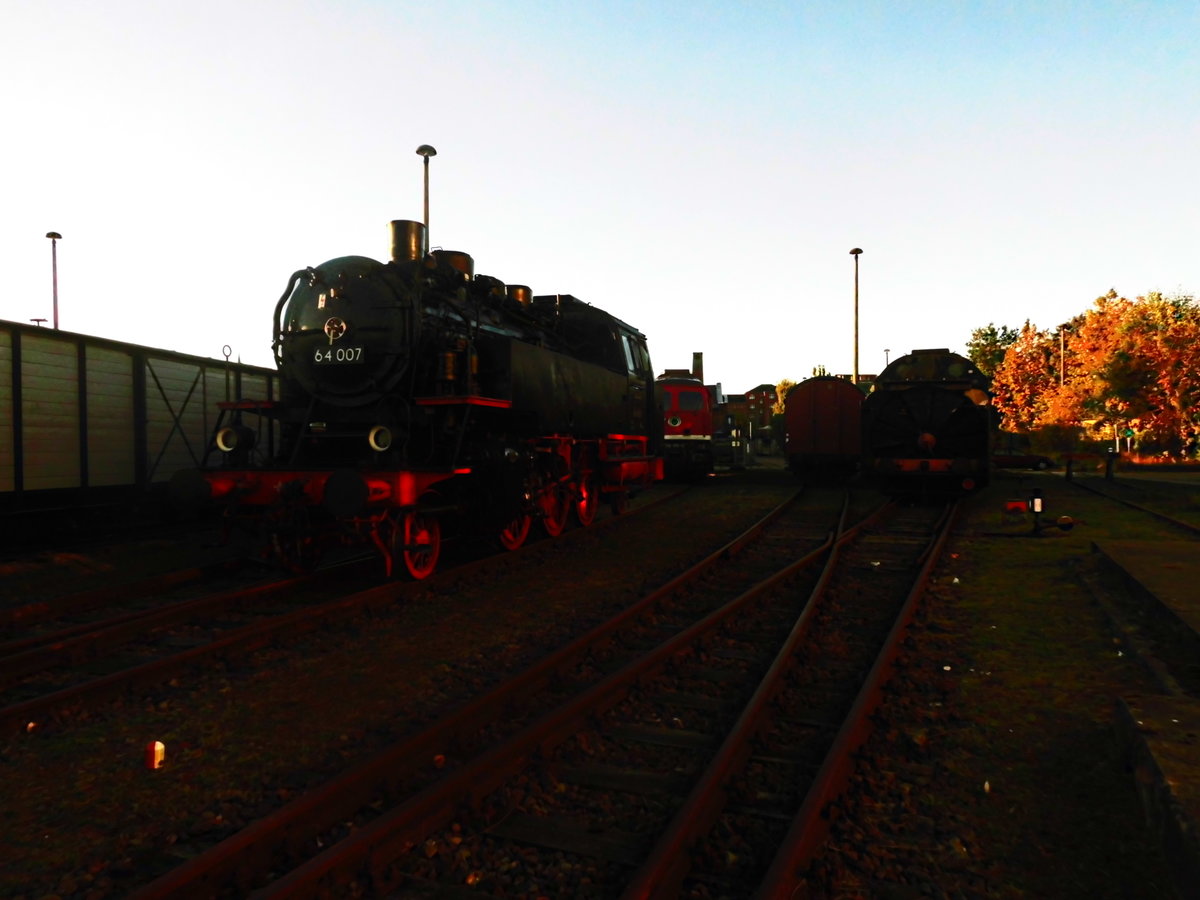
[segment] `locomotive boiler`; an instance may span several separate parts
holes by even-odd
[[[922,495],[966,492],[985,486],[989,480],[994,421],[990,404],[990,381],[969,359],[945,349],[916,350],[892,362],[876,379],[873,389],[863,403],[863,449],[865,474],[891,493]]]
[[[533,296],[530,288],[475,274],[471,256],[455,251],[423,252],[425,229],[418,221],[391,222],[391,259],[385,263],[361,256],[342,257],[293,273],[274,310],[273,348],[280,379],[279,401],[224,403],[208,461],[199,472],[179,473],[176,494],[224,504],[229,518],[248,522],[265,535],[273,552],[292,567],[308,567],[329,542],[372,544],[382,555],[389,574],[401,564],[413,578],[424,578],[436,568],[444,532],[484,532],[510,550],[522,545],[535,522],[553,537],[565,529],[571,511],[582,525],[590,524],[602,499],[619,511],[632,494],[661,476],[661,413],[654,398],[653,371],[644,334],[617,318],[570,295]]]

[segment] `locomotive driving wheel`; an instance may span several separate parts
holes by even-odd
[[[499,537],[499,542],[505,550],[515,550],[523,545],[530,531],[532,520],[530,515],[522,512],[500,530]]]
[[[569,490],[563,485],[559,483],[551,483],[544,487],[539,496],[539,508],[542,515],[542,525],[547,534],[551,537],[555,537],[561,534],[566,526],[571,506],[571,499]]]
[[[418,510],[410,510],[400,514],[392,529],[392,560],[402,559],[408,574],[415,580],[424,579],[434,572],[439,558],[441,540],[440,523],[436,517]]]
[[[586,527],[594,523],[599,504],[600,496],[594,475],[589,474],[582,477],[577,484],[577,498],[575,504],[576,517],[580,525]]]

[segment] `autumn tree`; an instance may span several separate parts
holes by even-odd
[[[783,414],[787,394],[796,383],[789,379],[785,378],[780,380],[776,387],[776,398],[772,410],[774,414]]]
[[[1047,395],[1056,385],[1053,357],[1057,349],[1048,332],[1038,330],[1027,320],[1015,339],[1006,349],[992,377],[993,404],[1003,418],[1004,427],[1019,433],[1029,433],[1039,424],[1047,404]]]
[[[1003,361],[1007,350],[1018,338],[1019,332],[1007,326],[997,326],[990,322],[987,326],[974,329],[967,344],[967,356],[983,374],[990,376],[995,372]]]
[[[1122,406],[1126,424],[1136,424],[1144,443],[1170,453],[1194,455],[1200,442],[1200,312],[1191,296],[1165,297],[1158,293],[1151,293],[1132,302],[1124,301],[1121,320],[1116,324],[1113,351],[1104,372],[1108,391]]]
[[[1010,430],[1026,433],[1040,429],[1091,433],[1094,438],[1107,440],[1129,428],[1135,430],[1142,449],[1194,456],[1200,447],[1200,309],[1192,297],[1151,293],[1132,301],[1111,291],[1095,300],[1092,308],[1054,331],[1041,331],[1028,322],[1006,350],[993,375],[994,403]],[[982,354],[993,335],[978,328],[972,338]]]

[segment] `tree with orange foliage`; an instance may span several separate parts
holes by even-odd
[[[1121,340],[1111,372],[1110,389],[1118,391],[1127,402],[1141,429],[1158,450],[1192,456],[1200,446],[1200,312],[1191,296],[1167,298],[1152,292],[1127,307],[1121,329]]]
[[[1020,332],[1004,352],[1003,360],[996,369],[992,378],[993,405],[1003,418],[1005,428],[1018,433],[1029,433],[1038,425],[1046,408],[1046,395],[1052,386],[1057,386],[1057,374],[1053,367],[1053,358],[1058,346],[1052,346],[1048,333],[1037,329],[1027,320]]]
[[[1092,309],[1053,332],[1041,331],[1028,322],[1007,350],[993,377],[994,402],[1009,429],[1023,434],[1038,429],[1086,429],[1095,439],[1106,440],[1133,427],[1141,449],[1194,456],[1200,448],[1200,309],[1190,296],[1166,297],[1154,292],[1132,301],[1111,291],[1096,300]]]

